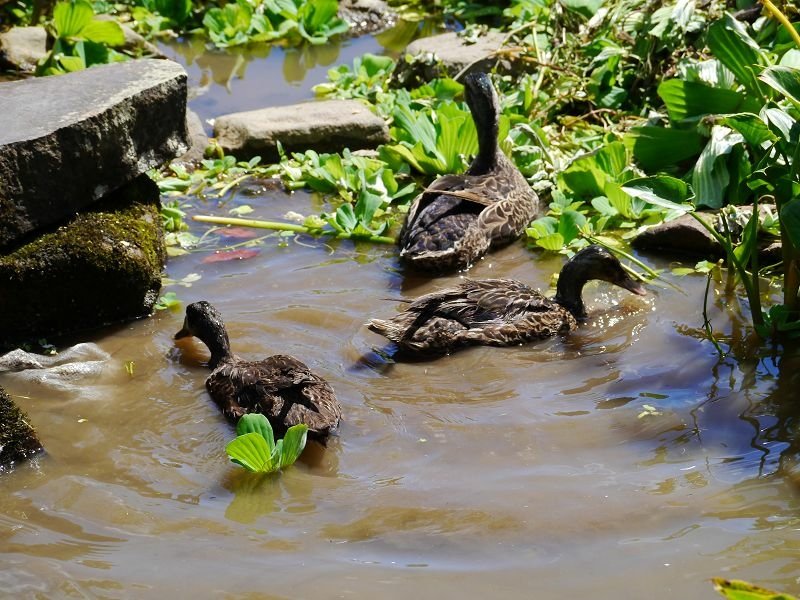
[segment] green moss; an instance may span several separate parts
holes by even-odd
[[[160,288],[161,271],[165,258],[162,229],[160,225],[158,189],[148,177],[142,175],[133,182],[58,229],[42,235],[8,254],[0,256],[0,331],[4,333],[0,346],[43,336],[47,337],[145,316],[151,312]]]
[[[43,449],[33,429],[30,425],[27,417],[16,405],[6,392],[0,387],[0,473],[12,467],[15,463],[26,459],[39,452]]]

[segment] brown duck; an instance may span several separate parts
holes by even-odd
[[[522,283],[511,279],[466,280],[457,287],[428,294],[416,299],[402,312],[390,320],[372,319],[367,327],[398,344],[401,350],[414,353],[445,354],[467,345],[507,346],[520,344],[575,329],[586,314],[581,295],[583,287],[589,280],[598,279],[612,283],[639,295],[645,295],[645,289],[625,272],[620,263],[612,254],[599,246],[594,245],[581,250],[565,264],[559,276],[556,295],[552,300]]]
[[[234,423],[243,415],[251,412],[264,414],[270,422],[277,437],[282,437],[290,426],[302,423],[307,425],[309,437],[324,442],[331,430],[337,427],[341,418],[341,407],[331,386],[323,379],[310,371],[305,364],[290,356],[274,355],[259,361],[245,361],[232,354],[228,336],[221,315],[214,306],[203,300],[187,306],[183,328],[175,335],[175,339],[193,336],[199,338],[212,353],[208,365],[213,370],[206,382],[206,388],[225,416]]]
[[[499,100],[488,76],[484,73],[472,73],[465,77],[465,96],[477,131],[479,150],[466,173],[445,175],[437,180],[414,200],[399,236],[400,258],[407,264],[419,269],[441,271],[467,268],[492,247],[508,243],[518,238],[540,209],[538,198],[521,173],[499,148],[497,140],[498,130]]]

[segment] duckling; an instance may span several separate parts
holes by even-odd
[[[490,248],[511,242],[519,237],[530,222],[540,211],[539,199],[522,174],[500,149],[497,141],[498,131],[499,101],[490,79],[486,73],[471,73],[464,78],[465,97],[477,130],[479,150],[465,174],[450,174],[439,178],[413,201],[399,237],[400,259],[414,268],[435,271],[465,269],[486,253]]]
[[[331,386],[321,377],[311,372],[305,364],[293,357],[284,355],[274,355],[259,361],[245,361],[231,353],[228,335],[221,316],[217,309],[205,300],[187,306],[183,328],[173,336],[177,339],[193,336],[197,337],[210,349],[211,355],[208,365],[213,371],[206,380],[206,388],[226,418],[235,423],[243,415],[251,412],[264,414],[270,422],[277,437],[282,437],[290,426],[302,423],[308,425],[308,436],[324,443],[330,432],[338,426],[341,418],[341,407]]]
[[[556,295],[552,300],[518,281],[509,279],[465,280],[456,287],[427,294],[415,300],[401,313],[389,320],[372,319],[368,324],[368,328],[398,344],[401,350],[424,354],[445,354],[467,345],[509,346],[523,343],[576,329],[578,322],[587,318],[582,298],[582,289],[589,280],[597,279],[609,282],[638,295],[646,295],[645,288],[627,274],[616,257],[600,246],[592,245],[575,254],[564,266],[559,276]]]

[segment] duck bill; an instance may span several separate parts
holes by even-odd
[[[185,319],[183,326],[174,336],[175,340],[193,336],[192,335],[187,326]]]
[[[641,296],[645,296],[647,292],[643,285],[640,282],[636,281],[629,277],[628,277],[623,280],[615,283],[621,287],[629,291],[634,294]]]

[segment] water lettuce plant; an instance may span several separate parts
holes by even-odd
[[[712,581],[715,589],[718,593],[729,600],[798,600],[795,596],[777,592],[756,586],[745,581],[737,580],[728,580],[721,578],[714,578]]]
[[[54,39],[52,47],[45,57],[41,60],[36,70],[36,75],[47,75],[60,74],[84,69],[94,65],[126,60],[126,56],[111,49],[123,45],[125,40],[121,26],[117,22],[96,19],[91,2],[87,0],[60,1],[54,6],[52,22],[48,26],[49,33]]]
[[[264,415],[251,413],[241,417],[237,425],[237,437],[226,445],[226,451],[231,461],[250,471],[258,473],[273,473],[293,464],[301,454],[306,444],[308,427],[302,423],[289,428],[283,439],[275,441],[271,425]]]
[[[338,17],[338,0],[264,0],[257,2],[251,2],[247,0],[238,0],[221,6],[208,9],[203,19],[203,24],[212,42],[219,47],[227,47],[249,43],[282,40],[296,44],[304,41],[316,45],[326,43],[331,37],[346,32],[348,28],[348,24]]]

